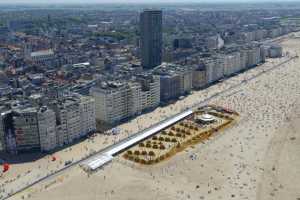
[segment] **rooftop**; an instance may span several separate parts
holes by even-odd
[[[52,49],[47,49],[49,50],[44,50],[33,52],[30,54],[32,58],[33,57],[42,56],[53,55],[54,53]]]

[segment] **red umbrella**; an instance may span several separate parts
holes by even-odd
[[[3,173],[8,171],[10,167],[8,163],[4,163],[3,166]]]
[[[52,161],[56,161],[56,157],[54,156],[52,156]]]

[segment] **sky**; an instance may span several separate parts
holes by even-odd
[[[10,4],[19,3],[25,4],[24,3],[32,4],[30,3],[51,3],[55,4],[60,3],[175,3],[173,2],[180,3],[190,3],[188,2],[195,3],[224,3],[229,2],[244,3],[263,2],[261,1],[265,2],[282,3],[287,1],[285,0],[187,0],[138,0],[0,0],[1,5],[2,4],[6,4],[6,3]],[[288,1],[300,2],[300,0],[290,0]]]

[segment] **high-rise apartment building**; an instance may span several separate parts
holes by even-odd
[[[105,82],[95,87],[91,88],[90,93],[94,97],[95,101],[96,111],[96,119],[109,124],[113,124],[129,118],[130,117],[137,115],[146,110],[154,108],[158,106],[160,102],[160,82],[159,77],[155,76],[139,76],[136,81],[122,82]]]
[[[39,106],[28,103],[20,102],[12,102],[12,106],[6,108],[0,109],[0,147],[4,150],[12,154],[16,154],[20,152],[31,151],[36,151],[49,152],[60,146],[71,143],[80,138],[96,130],[95,107],[95,103],[93,98],[87,96],[83,96],[76,94],[65,96],[59,100],[54,100],[43,106]]]
[[[162,11],[160,10],[144,10],[140,15],[140,21],[141,43],[141,50],[142,66],[147,69],[150,69],[157,66],[161,64],[162,58]]]

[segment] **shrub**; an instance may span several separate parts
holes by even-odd
[[[134,157],[133,156],[128,156],[128,160],[132,160],[130,161],[134,160]]]
[[[176,143],[177,141],[176,137],[175,139],[174,137],[171,141],[171,142]]]
[[[145,147],[145,144],[144,143],[140,143],[139,146],[140,147]]]
[[[170,136],[174,136],[174,133],[170,131],[168,135]]]
[[[164,154],[163,156],[162,154],[159,158],[160,160],[164,160],[165,158]]]
[[[142,164],[146,164],[146,160],[144,159],[140,159],[140,163]]]
[[[149,154],[149,156],[155,156],[155,153],[152,151],[150,151]]]

